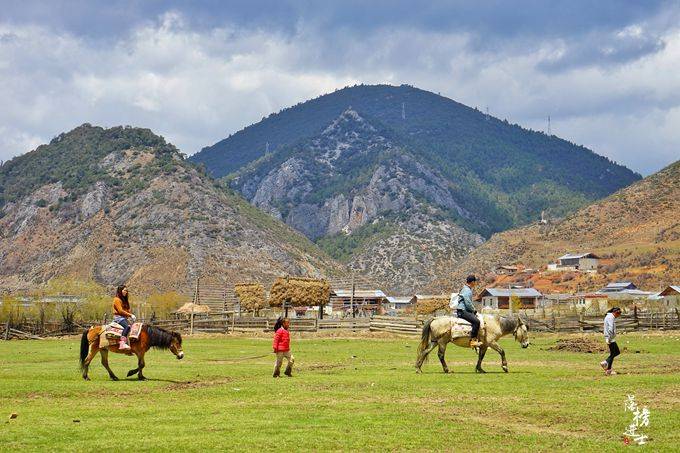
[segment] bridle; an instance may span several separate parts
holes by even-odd
[[[524,325],[522,321],[518,318],[518,322],[516,327],[515,328],[512,333],[513,333],[513,337],[517,340],[517,331],[518,331],[520,327]]]

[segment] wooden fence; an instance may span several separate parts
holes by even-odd
[[[314,318],[291,318],[291,332],[315,332],[336,329],[343,329],[356,332],[360,331],[381,332],[410,335],[419,335],[426,318],[383,316],[376,315],[371,317],[318,319]],[[271,331],[276,321],[275,317],[244,317],[228,312],[219,316],[195,317],[193,322],[189,319],[153,320],[152,325],[172,330],[184,332],[228,333],[233,332]],[[553,315],[548,317],[525,316],[530,331],[541,332],[576,333],[583,332],[602,332],[603,316],[564,315],[560,316]],[[635,312],[622,315],[617,321],[617,330],[622,331],[645,330],[671,330],[680,329],[680,312],[676,309],[668,312]],[[0,340],[17,339],[34,339],[41,337],[64,335],[78,333],[91,325],[102,323],[97,321],[90,323],[77,323],[67,329],[62,327],[52,326],[51,330],[36,330],[35,324],[13,325],[6,323],[0,324]]]

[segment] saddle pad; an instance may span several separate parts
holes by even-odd
[[[119,337],[122,335],[123,327],[119,324],[115,322],[111,323],[103,326],[103,330],[102,333],[104,333],[106,337]]]
[[[107,337],[104,335],[100,335],[99,340],[99,348],[102,349],[106,349],[109,347],[114,346],[118,346],[119,341],[121,337]]]
[[[129,335],[129,339],[132,340],[137,340],[142,330],[143,323],[141,322],[135,322],[132,326]]]
[[[469,336],[472,328],[469,322],[461,318],[456,318],[451,324],[451,338],[457,338],[462,337]],[[483,332],[485,327],[484,316],[478,317],[480,324],[479,333]]]

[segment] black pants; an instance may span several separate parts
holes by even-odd
[[[471,338],[476,338],[480,327],[480,322],[476,315],[470,312],[458,309],[457,314],[458,317],[467,321],[472,325]]]
[[[611,369],[612,367],[613,362],[614,358],[620,354],[620,351],[618,346],[616,342],[610,342],[609,345],[610,354],[606,359],[606,361],[608,365],[607,369]]]

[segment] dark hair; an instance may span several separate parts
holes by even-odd
[[[621,312],[621,308],[619,307],[614,307],[607,311],[607,313]]]
[[[283,322],[284,318],[281,316],[279,316],[278,319],[277,319],[273,329],[275,332],[280,328],[282,327]]]
[[[126,287],[126,285],[121,285],[117,287],[116,293],[116,297],[120,299],[122,299],[121,300],[125,308],[129,308],[128,295],[123,296],[122,292]]]
[[[468,276],[467,275],[466,282],[469,283],[476,282],[477,280],[476,276],[472,274]]]

